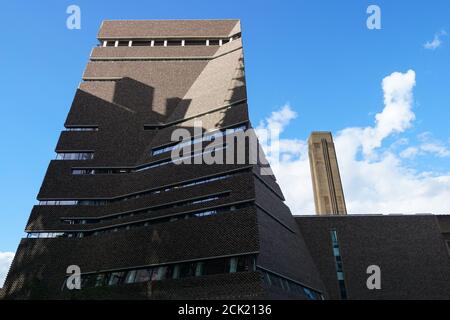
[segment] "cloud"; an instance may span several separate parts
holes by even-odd
[[[438,48],[442,45],[443,41],[441,39],[442,37],[447,35],[447,33],[445,30],[441,30],[441,31],[435,34],[433,39],[432,41],[428,41],[423,45],[425,49],[434,50]]]
[[[419,152],[419,148],[415,147],[408,147],[400,153],[400,157],[405,158],[414,158]]]
[[[2,287],[8,272],[14,256],[14,252],[0,252],[0,288]]]
[[[446,146],[444,142],[437,140],[432,137],[431,133],[427,132],[423,132],[418,137],[421,142],[418,146],[408,147],[401,152],[400,153],[400,157],[408,159],[416,158],[414,157],[419,156],[423,156],[430,155],[435,156],[439,158],[445,158],[450,157],[450,149]]]
[[[386,147],[386,138],[400,135],[413,125],[415,115],[413,111],[413,89],[415,85],[415,72],[410,70],[404,73],[395,72],[383,79],[382,84],[384,95],[384,106],[381,112],[375,115],[373,126],[344,128],[335,133],[335,143],[347,206],[349,213],[388,213],[392,212],[403,213],[450,213],[450,173],[424,172],[412,169],[403,163],[403,158],[427,151],[437,156],[447,154],[444,150],[427,145],[425,140],[421,146],[410,146],[398,154],[398,147],[407,144],[408,140],[401,137]],[[280,139],[279,146],[280,160],[278,164],[274,157],[278,155],[269,148],[265,150],[276,177],[285,195],[287,204],[294,214],[314,214],[314,204],[306,139]],[[296,112],[288,105],[284,105],[280,111],[272,113],[266,120],[261,122],[258,128],[264,129],[274,122],[281,124],[280,132],[295,118]],[[287,115],[282,122],[279,115]]]

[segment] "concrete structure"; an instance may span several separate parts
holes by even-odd
[[[331,132],[313,132],[308,141],[310,165],[316,212],[318,215],[343,215],[347,214],[344,194],[341,181],[337,159]]]

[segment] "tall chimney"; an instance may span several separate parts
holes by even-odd
[[[347,213],[342,185],[338,165],[335,149],[331,132],[312,132],[308,140],[310,167],[313,186],[316,214],[321,215],[346,215]]]

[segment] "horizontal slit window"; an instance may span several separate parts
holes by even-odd
[[[181,46],[182,42],[181,40],[168,40],[167,42],[167,46]]]
[[[90,160],[94,158],[94,153],[92,152],[59,152],[61,153],[57,153],[56,160]]]
[[[205,46],[206,44],[206,40],[185,40],[185,46]]]
[[[151,45],[151,41],[149,40],[133,40],[132,45],[133,46],[149,46]]]

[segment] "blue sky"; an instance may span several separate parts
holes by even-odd
[[[184,19],[239,18],[242,24],[248,92],[251,117],[254,124],[263,123],[285,105],[297,115],[290,116],[282,137],[298,146],[297,160],[304,159],[304,141],[312,130],[330,130],[339,137],[345,128],[373,126],[375,115],[384,109],[381,81],[394,72],[406,73],[410,69],[415,71],[414,99],[411,106],[416,118],[403,131],[387,135],[377,150],[377,158],[365,159],[369,165],[375,163],[397,146],[402,146],[391,153],[400,161],[398,173],[405,169],[417,180],[426,172],[435,177],[447,178],[450,171],[449,158],[445,153],[419,151],[424,139],[447,150],[450,142],[450,36],[443,34],[444,29],[450,35],[450,2],[445,0],[421,1],[226,1],[129,1],[16,1],[3,2],[0,14],[2,41],[0,55],[2,70],[0,103],[1,117],[1,150],[0,195],[2,205],[0,211],[0,252],[16,250],[49,162],[55,156],[54,149],[92,47],[97,44],[96,35],[102,19]],[[67,30],[66,25],[66,9],[71,3],[81,7],[81,30]],[[366,26],[368,4],[377,4],[381,9],[382,30],[369,30]],[[441,45],[433,50],[424,48],[424,43],[431,40],[440,33]],[[400,153],[409,147],[417,149],[416,156],[401,157]],[[364,211],[366,207],[350,196],[354,208]],[[444,192],[442,182],[439,187],[430,188],[424,193]],[[348,190],[360,184],[347,180]],[[290,165],[305,165],[291,160]],[[405,185],[415,188],[408,179]],[[442,211],[450,208],[444,204]]]

